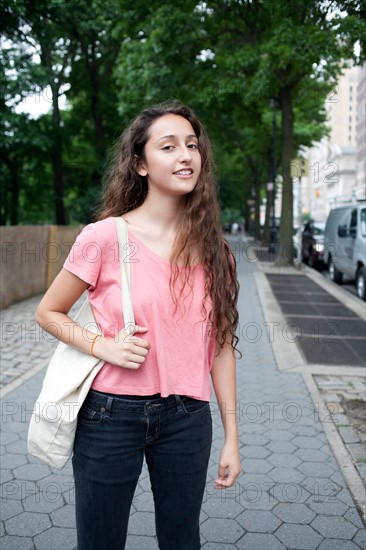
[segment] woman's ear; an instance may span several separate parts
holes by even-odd
[[[135,159],[135,168],[137,173],[141,176],[146,176],[148,172],[147,171],[144,166],[144,165],[141,161],[141,159],[136,155],[134,155]]]

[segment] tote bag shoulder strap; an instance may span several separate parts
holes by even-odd
[[[115,217],[119,246],[120,270],[122,294],[122,307],[125,324],[124,330],[131,334],[134,332],[135,322],[130,293],[130,263],[129,254],[128,231],[127,223],[124,221],[122,217]]]

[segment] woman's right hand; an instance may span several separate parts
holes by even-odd
[[[147,340],[137,337],[123,329],[118,334],[117,338],[114,337],[110,338],[103,336],[96,341],[93,348],[93,354],[106,362],[123,368],[138,369],[143,364],[151,346]],[[142,327],[135,325],[134,333],[148,331],[147,327]]]

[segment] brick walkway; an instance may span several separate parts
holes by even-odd
[[[258,269],[256,262],[239,261],[238,271],[241,288],[239,302],[242,359],[237,361],[238,379],[238,416],[244,472],[234,488],[219,492],[214,489],[219,453],[223,440],[223,431],[214,398],[211,405],[214,427],[213,445],[201,518],[202,550],[278,550],[282,549],[301,550],[355,550],[366,547],[365,529],[335,458],[330,448],[315,406],[300,373],[278,372],[266,329],[253,273]],[[60,472],[52,470],[26,454],[26,442],[28,423],[35,398],[39,392],[43,375],[41,371],[6,395],[2,404],[2,496],[1,549],[67,550],[76,548],[73,481],[70,463]],[[155,536],[153,503],[147,470],[144,466],[132,506],[126,550],[154,550],[158,548]],[[19,340],[8,337],[7,346],[5,384],[15,380],[17,375],[40,359],[45,360],[54,344],[39,341],[29,347],[24,359],[29,359],[27,368],[19,358]],[[5,323],[33,319],[37,298],[6,310]],[[254,326],[263,328],[255,337],[245,331]]]

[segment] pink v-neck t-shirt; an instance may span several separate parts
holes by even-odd
[[[183,295],[179,300],[177,312],[173,314],[175,305],[169,289],[170,263],[141,242],[136,235],[128,231],[130,262],[130,293],[136,325],[149,328],[146,332],[136,333],[137,337],[148,340],[151,346],[143,364],[136,370],[105,363],[92,384],[92,388],[99,391],[124,395],[151,395],[159,392],[163,398],[174,393],[210,402],[212,390],[210,376],[215,350],[216,329],[207,319],[212,307],[211,297],[206,298],[206,319],[201,309],[204,292],[204,270],[201,264],[193,267],[192,292],[187,282]],[[106,219],[87,225],[78,236],[64,264],[65,268],[88,284],[89,298],[97,322],[100,326],[105,337],[116,337],[125,324],[123,318],[120,273],[119,250],[115,218]],[[182,287],[178,276],[175,288],[177,299]]]

